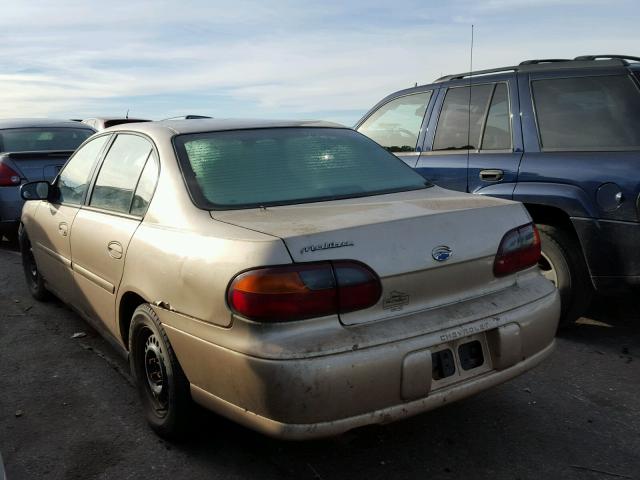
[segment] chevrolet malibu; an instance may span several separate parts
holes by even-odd
[[[304,439],[338,434],[355,427],[398,420],[463,398],[515,377],[539,363],[552,351],[559,314],[559,297],[553,285],[539,274],[540,237],[521,203],[453,192],[429,184],[405,164],[363,135],[340,125],[318,122],[204,120],[153,122],[118,126],[92,136],[75,152],[53,183],[38,181],[23,186],[24,206],[20,237],[26,279],[34,298],[45,300],[50,291],[95,325],[127,355],[150,424],[161,436],[174,436],[187,426],[193,401],[251,428],[279,438]]]

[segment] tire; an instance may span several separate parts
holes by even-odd
[[[136,384],[147,420],[152,429],[160,436],[167,439],[178,439],[189,430],[190,416],[193,405],[191,400],[188,381],[177,359],[166,334],[156,314],[148,304],[141,304],[133,313],[129,333],[130,368]]]
[[[561,308],[560,327],[569,326],[585,313],[589,306],[593,295],[593,289],[587,267],[579,243],[574,236],[559,228],[551,225],[537,224],[541,239],[542,255],[539,265],[543,275],[553,282],[559,290],[561,301]]]
[[[22,228],[21,227],[19,235],[19,243],[21,252],[23,269],[25,275],[25,279],[31,295],[35,299],[42,302],[49,300],[51,296],[50,292],[46,289],[43,279],[39,272],[30,241]]]

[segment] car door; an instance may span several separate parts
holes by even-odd
[[[522,140],[519,117],[512,114],[519,111],[517,95],[509,92],[517,92],[514,75],[500,75],[491,81],[484,79],[473,80],[470,86],[468,79],[451,83],[448,88],[441,90],[434,108],[438,115],[434,115],[429,125],[429,132],[424,147],[416,166],[417,170],[426,178],[439,186],[465,192],[484,193],[510,198],[514,188],[522,152]]]
[[[85,198],[94,169],[110,135],[104,135],[90,140],[80,147],[64,166],[54,183],[53,194],[51,201],[42,201],[35,212],[35,220],[28,231],[39,272],[47,283],[47,287],[63,300],[70,302],[74,288],[71,268],[72,262],[70,241],[72,224]]]
[[[142,135],[127,133],[116,134],[103,160],[85,204],[75,217],[71,242],[73,274],[77,289],[76,304],[85,315],[102,323],[115,334],[119,333],[115,325],[115,298],[122,275],[128,245],[141,221],[157,179],[158,169],[157,155],[150,140]]]
[[[372,139],[397,156],[410,166],[414,168],[420,152],[420,147],[424,135],[423,126],[428,115],[433,93],[432,89],[401,95],[388,101],[383,100],[382,105],[376,106],[355,129]]]

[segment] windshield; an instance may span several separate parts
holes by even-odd
[[[300,128],[296,127],[212,132],[177,136],[174,141],[184,175],[192,197],[198,207],[206,209],[229,209],[292,204],[373,195],[425,188],[425,179],[401,161],[368,138],[349,129],[321,128]]]
[[[52,151],[73,151],[86,139],[94,133],[93,130],[76,128],[26,128],[22,129],[10,129],[0,130],[0,152]]]

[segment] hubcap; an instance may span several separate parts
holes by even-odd
[[[151,333],[146,339],[144,347],[144,368],[146,376],[146,384],[152,401],[156,410],[162,410],[166,409],[168,388],[166,382],[166,372],[164,364],[164,358],[160,344],[154,333]]]
[[[544,277],[551,281],[557,288],[558,282],[557,273],[555,268],[550,260],[547,255],[543,252],[541,256],[540,260],[538,264],[541,271]]]

